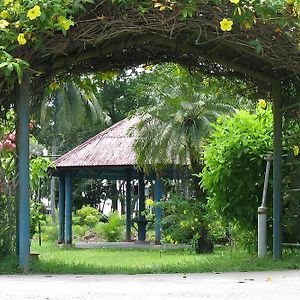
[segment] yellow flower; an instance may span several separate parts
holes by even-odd
[[[234,22],[228,19],[224,18],[220,23],[221,30],[224,31],[231,31],[232,29],[233,23]]]
[[[49,86],[50,90],[53,91],[59,88],[60,84],[59,86],[59,83],[54,81],[55,82],[52,82]]]
[[[298,156],[299,154],[299,149],[300,151],[299,146],[295,145],[294,144],[293,149],[294,156]]]
[[[150,199],[146,199],[145,204],[148,206],[153,206],[154,205],[154,201],[153,200],[149,198]]]
[[[41,14],[40,6],[39,5],[35,5],[33,8],[28,11],[27,16],[30,20],[33,20],[40,16]]]
[[[202,83],[206,86],[209,85],[210,82],[209,79],[204,79]]]
[[[0,17],[4,19],[8,19],[10,16],[9,12],[7,10],[3,10],[0,14]]]
[[[15,24],[16,29],[17,28],[20,28],[21,26],[21,22],[18,20]]]
[[[12,9],[15,13],[20,13],[22,9],[22,7],[20,3],[18,2],[16,3],[14,3]]]
[[[295,0],[286,0],[286,3],[289,5],[293,5],[295,2]]]
[[[266,109],[267,105],[266,101],[264,99],[260,99],[258,105],[261,109]]]
[[[240,0],[230,0],[231,3],[238,4]]]
[[[20,33],[17,38],[18,43],[21,45],[27,44],[25,43],[27,42],[24,34],[22,33]]]
[[[58,18],[58,22],[61,27],[66,31],[70,28],[70,26],[74,25],[74,22],[72,20],[68,19],[63,16],[59,16]]]
[[[0,22],[0,27],[1,29],[5,29],[8,25],[9,27],[9,22],[3,19],[1,19]]]
[[[13,0],[4,0],[3,3],[4,6],[6,6],[13,2]]]

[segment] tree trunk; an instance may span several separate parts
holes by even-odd
[[[111,182],[112,186],[111,192],[112,206],[112,211],[115,212],[113,211],[118,211],[118,191],[116,185],[116,181],[113,181]]]
[[[199,218],[202,225],[200,229],[199,236],[195,249],[196,253],[213,253],[214,246],[209,236],[208,225],[205,220],[203,216],[205,215],[206,211],[205,212],[206,197],[205,193],[200,185],[200,176],[193,175],[192,180],[193,188],[195,192],[195,201],[201,201],[203,205],[201,210],[201,214]],[[198,159],[197,160],[198,155],[194,155],[193,151],[190,149],[190,158],[191,170],[192,174],[200,174],[202,168],[201,164]]]

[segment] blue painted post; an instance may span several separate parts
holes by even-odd
[[[160,204],[159,206],[163,193],[163,187],[162,180],[157,178],[154,185],[154,198],[156,206],[155,207],[155,243],[156,245],[160,245],[161,243],[161,226],[162,210]]]
[[[146,226],[145,209],[145,186],[144,177],[144,173],[142,170],[138,172],[138,183],[139,203],[139,209],[138,228],[138,241],[145,241],[146,237]]]
[[[59,177],[59,227],[58,240],[58,244],[63,244],[65,241],[65,180],[64,175],[63,175]]]
[[[65,176],[65,243],[68,244],[72,244],[72,182],[71,173],[66,171]]]
[[[126,241],[131,241],[131,200],[132,202],[131,195],[131,174],[130,170],[127,170],[126,187]]]
[[[17,197],[16,201],[18,209],[17,221],[18,227],[18,245],[19,265],[25,272],[29,272],[30,246],[30,213],[29,190],[29,117],[30,87],[30,82],[28,74],[24,74],[22,84],[17,87],[17,97],[16,101],[17,119],[17,125],[16,129],[17,133],[17,139],[16,143],[17,147],[18,164],[17,168],[18,172]]]
[[[273,259],[281,259],[282,255],[281,237],[282,231],[282,224],[281,220],[282,210],[282,115],[281,86],[279,81],[278,83],[272,85],[273,111],[273,148],[274,146],[273,153]]]

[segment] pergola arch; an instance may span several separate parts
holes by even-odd
[[[28,268],[29,250],[29,195],[28,166],[28,132],[22,130],[28,125],[28,105],[30,97],[38,98],[42,88],[51,78],[60,73],[98,72],[113,69],[119,69],[144,63],[157,63],[165,61],[173,61],[200,70],[208,74],[243,77],[256,83],[263,83],[268,89],[272,89],[272,97],[274,104],[274,217],[274,258],[281,258],[281,193],[282,189],[281,168],[282,145],[281,141],[282,119],[281,109],[282,105],[282,82],[288,80],[296,81],[300,72],[300,57],[292,38],[275,29],[276,25],[259,21],[251,30],[235,29],[231,32],[221,32],[219,24],[220,20],[234,9],[228,5],[198,4],[197,11],[192,18],[182,18],[179,10],[163,11],[152,8],[142,14],[133,4],[127,7],[112,4],[108,1],[97,1],[88,6],[86,12],[75,17],[75,24],[65,36],[60,33],[42,36],[43,46],[37,50],[29,45],[16,49],[14,54],[30,62],[30,68],[24,76],[24,80],[16,89],[4,90],[4,98],[10,98],[13,93],[17,100],[18,120],[18,138],[17,145],[19,154],[19,183],[17,197],[19,205],[19,235],[18,240],[19,260],[21,267]],[[257,49],[253,43],[259,37],[262,50]]]

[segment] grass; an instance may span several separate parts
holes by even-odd
[[[285,269],[296,269],[300,268],[300,251],[286,252],[283,257],[283,260],[275,261],[270,257],[259,259],[255,257],[250,257],[248,253],[242,250],[233,250],[226,248],[219,248],[213,254],[205,255],[198,255],[190,252],[190,250],[176,249],[161,250],[153,249],[77,249],[72,247],[66,248],[59,248],[53,244],[44,242],[41,248],[35,242],[32,246],[32,252],[40,252],[40,258],[38,262],[32,264],[31,273],[70,274],[134,274],[177,273],[212,272],[251,271],[276,270]],[[10,257],[0,263],[0,273],[4,273],[8,274],[20,272],[17,266],[17,261],[15,257]]]

